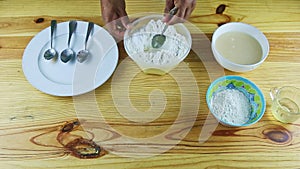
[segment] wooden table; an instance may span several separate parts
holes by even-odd
[[[51,1],[41,0],[37,1],[29,0],[12,0],[8,1],[0,1],[0,141],[0,164],[1,168],[129,168],[141,169],[146,168],[257,168],[300,168],[300,121],[293,124],[283,124],[275,120],[272,115],[270,105],[269,89],[275,87],[289,85],[300,87],[299,69],[300,65],[300,0],[267,0],[263,1],[249,0],[206,1],[199,0],[193,15],[189,21],[204,32],[209,39],[215,29],[224,22],[239,21],[251,24],[264,32],[270,42],[270,52],[268,58],[260,67],[253,71],[245,73],[236,73],[221,69],[211,76],[215,77],[225,75],[238,75],[248,78],[257,84],[264,93],[267,103],[266,111],[262,119],[252,126],[240,128],[230,128],[219,125],[208,136],[203,142],[199,142],[199,137],[204,127],[216,125],[215,121],[209,116],[207,106],[205,102],[205,93],[212,79],[207,70],[204,63],[196,52],[191,52],[183,64],[172,73],[182,79],[187,75],[185,71],[188,66],[195,80],[187,78],[185,82],[191,82],[191,90],[184,88],[190,95],[191,102],[186,102],[185,116],[179,116],[182,98],[181,87],[171,75],[161,76],[146,75],[139,71],[132,81],[128,89],[131,103],[140,113],[134,114],[130,117],[139,122],[130,121],[120,114],[114,100],[113,88],[118,87],[120,79],[128,78],[128,71],[137,70],[119,42],[120,59],[118,68],[113,76],[104,84],[91,93],[96,102],[104,120],[100,123],[96,122],[100,115],[87,108],[82,112],[78,106],[78,100],[83,98],[84,102],[89,103],[94,101],[85,96],[75,97],[56,97],[45,94],[35,89],[26,79],[22,70],[22,57],[25,48],[34,35],[49,26],[50,20],[55,19],[61,22],[73,19],[87,21],[93,21],[99,25],[104,25],[100,15],[100,5],[98,0],[85,1],[81,0],[66,1],[56,0]],[[72,154],[66,144],[77,139],[92,139],[95,143],[107,150],[101,157],[92,159],[81,159]],[[134,14],[144,12],[163,12],[164,1],[158,0],[149,1],[133,0],[127,0],[127,14]],[[150,105],[148,98],[151,92],[164,93],[166,104],[161,114],[150,115],[143,113],[149,109]],[[168,130],[175,122],[184,126],[169,133],[155,142],[147,144],[118,140],[122,136],[147,139],[158,135]],[[216,14],[216,8],[222,4],[226,5],[225,11],[221,14]],[[195,115],[192,110],[195,101],[199,103]],[[141,123],[144,117],[149,117],[149,122]],[[128,62],[128,67],[122,68],[123,61]],[[161,154],[153,150],[165,150]],[[143,154],[141,147],[146,149]],[[148,147],[152,152],[146,151]]]

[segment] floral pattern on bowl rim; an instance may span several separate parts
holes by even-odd
[[[251,105],[251,112],[249,121],[247,123],[240,125],[232,124],[224,122],[222,122],[218,119],[221,123],[227,126],[233,126],[237,127],[244,126],[248,126],[255,123],[261,119],[265,111],[266,107],[266,102],[263,94],[261,91],[254,83],[247,79],[239,76],[224,76],[215,80],[209,87],[206,94],[206,101],[209,108],[211,110],[211,100],[214,95],[219,92],[228,89],[238,90],[244,94],[249,100]],[[212,114],[214,114],[212,111]]]

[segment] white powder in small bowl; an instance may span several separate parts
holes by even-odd
[[[190,46],[187,41],[185,37],[177,32],[175,27],[172,25],[168,26],[168,27],[164,34],[166,36],[166,40],[163,46],[158,49],[154,49],[151,45],[152,39],[154,35],[161,33],[165,25],[160,19],[156,21],[152,19],[144,26],[140,28],[131,34],[128,38],[124,39],[125,44],[132,58],[136,59],[139,61],[149,65],[166,65],[178,62],[184,57],[186,56],[190,49]]]
[[[234,89],[227,89],[222,91],[218,92],[212,97],[211,102],[211,107],[214,114],[216,116],[222,121],[229,124],[239,125],[244,124],[250,119],[251,107],[251,105],[248,99],[241,91]]]

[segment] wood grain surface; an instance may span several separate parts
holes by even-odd
[[[204,51],[210,47],[195,43],[188,57],[170,74],[164,76],[144,75],[128,57],[121,42],[118,43],[120,60],[115,73],[106,83],[88,94],[76,97],[57,97],[44,94],[33,87],[26,79],[22,70],[22,58],[24,50],[31,39],[39,32],[48,27],[52,19],[62,22],[73,19],[85,21],[92,21],[99,25],[104,26],[101,16],[99,0],[86,1],[80,0],[65,1],[57,0],[50,1],[42,0],[1,0],[0,5],[0,168],[79,168],[146,169],[185,168],[300,168],[300,121],[290,124],[282,124],[274,119],[271,112],[271,101],[269,94],[270,88],[291,85],[300,88],[299,70],[300,66],[300,0],[266,0],[262,1],[252,0],[209,0],[198,0],[196,9],[188,21],[198,30],[191,30],[194,40],[203,36],[209,40],[217,27],[222,24],[235,21],[249,23],[264,32],[270,42],[270,52],[268,58],[259,68],[247,73],[236,73],[222,69],[213,59],[207,59]],[[267,109],[262,119],[257,123],[248,127],[238,128],[229,128],[218,124],[209,114],[205,99],[206,91],[213,78],[223,75],[239,75],[254,81],[263,92],[267,102]],[[165,1],[161,0],[146,1],[138,0],[127,0],[127,12],[132,20],[139,14],[147,12],[162,13]],[[79,139],[84,150],[91,151],[97,150],[96,143],[101,149],[100,157],[90,159],[77,155],[73,149]],[[114,89],[129,90],[129,94],[117,98],[122,101],[131,100],[127,108],[116,104]],[[198,141],[206,126],[217,126],[203,143]],[[133,142],[122,137],[148,140],[165,132],[169,134],[151,142]],[[151,108],[151,104],[160,104],[165,102],[162,112],[145,113]],[[137,71],[129,86],[122,86],[122,80],[126,80],[133,71]],[[127,117],[121,114],[126,109],[140,112]],[[183,102],[186,107],[183,111],[184,117],[180,114]],[[194,114],[195,102],[200,102]],[[179,127],[168,132],[172,126]],[[95,145],[85,149],[84,145]],[[96,104],[97,112],[91,105]],[[149,122],[139,123],[148,118]],[[199,36],[199,30],[205,34]]]

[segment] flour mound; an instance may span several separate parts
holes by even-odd
[[[217,117],[222,121],[226,122],[227,123],[239,125],[241,124],[245,124],[250,118],[251,109],[251,105],[248,99],[243,93],[238,90],[234,89],[226,89],[215,94],[212,99],[211,102],[212,110]]]
[[[147,63],[157,65],[164,65],[176,61],[180,60],[189,50],[189,45],[185,37],[177,32],[174,26],[170,25],[167,29],[164,34],[166,36],[166,40],[164,44],[161,48],[157,49],[152,48],[151,44],[153,36],[161,33],[165,25],[161,20],[150,20],[149,23],[135,32],[129,37],[124,41],[127,45],[127,49],[132,53],[132,57],[142,60]]]

